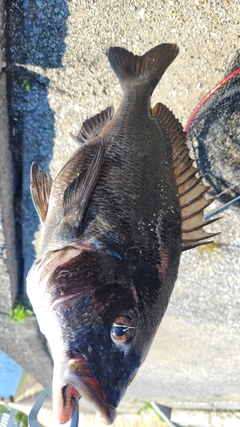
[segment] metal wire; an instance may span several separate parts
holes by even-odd
[[[29,414],[28,419],[28,426],[31,427],[42,427],[40,423],[38,421],[38,414],[47,396],[53,397],[52,396],[52,386],[47,386],[42,392],[37,399],[32,408]],[[70,427],[77,427],[78,425],[79,413],[79,399],[74,397],[73,402],[73,415],[71,420]]]

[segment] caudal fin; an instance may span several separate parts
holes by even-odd
[[[123,87],[129,82],[137,79],[142,81],[143,85],[149,85],[149,91],[151,94],[165,71],[175,58],[179,51],[177,45],[173,44],[162,44],[155,47],[141,56],[137,56],[123,48],[119,47],[111,47],[108,51],[108,58],[111,66]]]

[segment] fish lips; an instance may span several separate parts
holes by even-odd
[[[83,397],[103,420],[108,425],[113,423],[116,417],[116,408],[109,403],[96,379],[94,377],[84,357],[80,356],[79,358],[69,360],[60,366],[60,373],[58,367],[54,367],[53,388],[53,409],[55,417],[60,424],[66,423],[72,418],[74,409],[75,399]]]

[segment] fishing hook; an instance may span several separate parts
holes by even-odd
[[[29,414],[28,419],[28,426],[31,427],[42,427],[37,418],[38,418],[38,414],[47,396],[53,397],[52,396],[52,386],[49,386],[44,389],[35,402]],[[70,427],[77,427],[78,425],[79,413],[79,401],[76,397],[73,400],[73,415],[71,421]]]

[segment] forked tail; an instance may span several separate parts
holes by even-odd
[[[119,80],[123,88],[127,84],[131,82],[131,85],[135,80],[139,85],[139,83],[149,87],[149,93],[152,93],[165,71],[175,58],[179,51],[177,45],[173,44],[162,44],[155,47],[141,56],[137,56],[123,48],[119,47],[111,47],[108,51],[108,58],[112,68]]]

